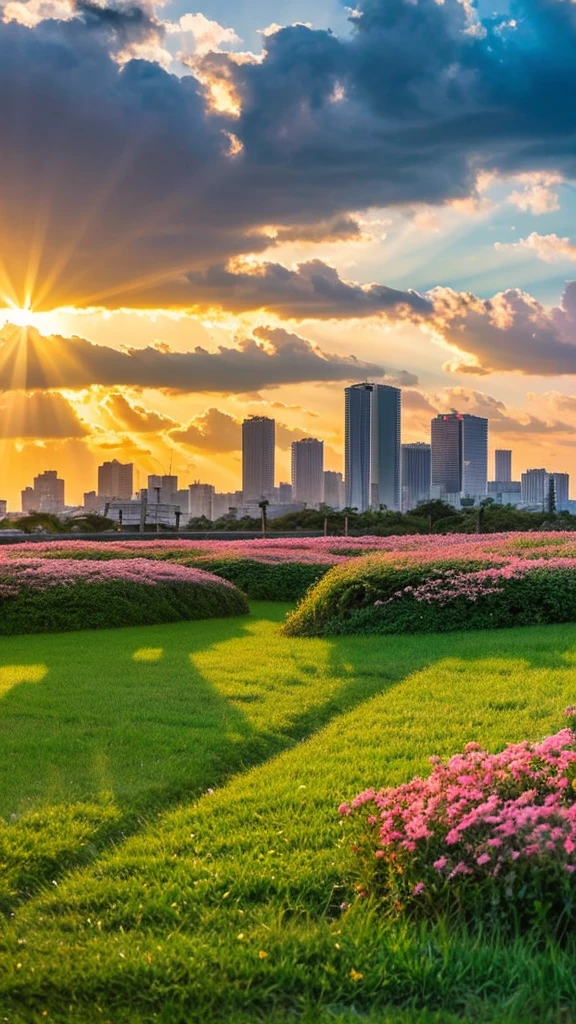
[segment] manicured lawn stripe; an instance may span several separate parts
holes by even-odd
[[[276,736],[288,691],[300,694],[300,724],[318,715],[315,735],[198,799],[162,814],[124,842],[102,851],[91,866],[76,871],[20,908],[2,940],[3,975],[0,1004],[11,1022],[25,1009],[33,1023],[45,1009],[58,1022],[206,1021],[247,1022],[330,1021],[402,1024],[555,1022],[576,1016],[575,940],[571,936],[563,947],[524,935],[507,940],[496,934],[466,933],[455,921],[415,927],[384,919],[368,901],[357,901],[349,882],[350,852],[344,842],[336,805],[366,784],[396,783],[426,769],[430,753],[448,755],[473,738],[494,751],[512,739],[541,737],[558,725],[562,708],[576,699],[576,626],[567,626],[436,636],[337,639],[328,641],[276,641],[274,630],[254,623],[255,634],[220,639],[218,649],[205,646],[194,658],[204,680],[214,676],[222,700],[242,705],[254,730]],[[261,660],[247,654],[261,628]],[[138,646],[160,647],[159,630],[148,630],[149,642]],[[267,674],[279,660],[285,662],[275,682]],[[290,700],[284,714],[297,720]]]

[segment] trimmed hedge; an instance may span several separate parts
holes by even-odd
[[[388,634],[445,632],[468,629],[501,628],[576,621],[576,567],[533,561],[530,565],[484,568],[480,563],[392,564],[371,555],[331,570],[306,596],[295,611],[289,616],[283,630],[287,635],[308,636],[355,634]]]
[[[247,614],[249,610],[245,595],[233,585],[211,574],[174,565],[167,568],[145,560],[132,561],[128,569],[127,562],[107,563],[105,568],[97,563],[76,562],[71,570],[69,562],[58,567],[66,568],[66,573],[51,573],[43,569],[59,565],[53,562],[36,563],[34,568],[27,559],[26,565],[3,566],[0,578],[0,634],[8,635],[147,625]]]
[[[295,562],[291,563],[271,563],[242,558],[214,559],[216,558],[178,558],[179,564],[205,568],[215,575],[236,585],[252,600],[263,600],[293,602],[302,599],[310,587],[317,583],[328,571],[331,566]]]
[[[39,557],[49,560],[106,562],[139,558],[141,550],[144,558],[203,570],[230,582],[240,588],[250,599],[295,602],[301,599],[306,593],[332,566],[328,562],[319,563],[303,561],[264,561],[235,554],[218,556],[199,547],[189,553],[183,543],[179,546],[163,542],[150,543],[142,542],[117,542],[113,544],[97,543],[81,545],[72,542],[62,544],[26,545],[25,557]],[[342,554],[355,556],[358,551],[347,549]]]

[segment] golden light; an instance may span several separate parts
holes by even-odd
[[[19,306],[6,296],[0,294],[0,328],[10,325],[24,329],[31,327],[46,335],[57,333],[58,327],[57,317],[54,313],[46,312],[36,312],[28,301],[24,306]]]
[[[19,307],[9,304],[8,310],[6,312],[6,320],[16,326],[23,327],[34,326],[35,315],[30,305]]]

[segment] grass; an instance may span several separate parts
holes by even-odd
[[[336,806],[366,785],[398,782],[426,769],[430,753],[448,755],[473,738],[494,749],[513,739],[541,737],[558,725],[562,708],[576,698],[576,626],[563,626],[432,636],[295,640],[278,635],[278,621],[286,609],[264,604],[242,619],[3,641],[0,688],[0,806],[8,821],[0,835],[6,918],[0,942],[0,1019],[14,1024],[108,1022],[115,1024],[186,1024],[197,1021],[280,1024],[435,1024],[569,1022],[576,1019],[575,940],[561,946],[525,935],[505,941],[497,935],[465,932],[456,921],[424,926],[400,925],[353,896],[350,854],[342,840]]]

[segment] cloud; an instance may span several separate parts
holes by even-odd
[[[576,412],[576,400],[553,393],[537,397],[549,407],[551,415],[535,415],[508,406],[501,400],[481,391],[461,386],[444,388],[437,394],[429,394],[412,389],[403,392],[403,407],[410,415],[411,421],[419,425],[421,429],[427,429],[431,420],[439,413],[460,412],[488,418],[490,433],[520,439],[527,435],[566,434],[573,435],[576,431],[576,424],[558,417],[559,412]]]
[[[576,373],[576,282],[571,282],[565,288],[560,305],[547,309],[532,296],[518,289],[510,289],[485,300],[469,294],[455,292],[449,289],[435,289],[432,295],[435,305],[434,325],[443,339],[455,349],[455,356],[444,366],[447,370],[460,373],[481,374],[498,371],[548,376],[553,376]]]
[[[526,435],[545,435],[551,433],[576,433],[576,427],[571,423],[556,419],[545,419],[521,411],[509,409],[504,402],[483,392],[462,387],[444,389],[440,397],[440,411],[449,411],[454,408],[461,412],[488,418],[491,432],[520,437]]]
[[[286,331],[262,328],[235,347],[220,346],[212,353],[199,346],[189,352],[168,352],[151,347],[121,351],[94,344],[80,337],[65,338],[58,336],[43,337],[33,328],[23,329],[11,327],[0,332],[0,389],[64,388],[79,389],[96,384],[108,386],[122,385],[188,392],[243,393],[292,383],[359,380],[368,376],[382,376],[383,368],[377,365],[324,352],[310,342]]]
[[[241,450],[242,443],[242,423],[229,414],[222,412],[215,408],[210,408],[199,416],[193,418],[188,425],[180,429],[171,431],[170,436],[176,441],[186,444],[199,451],[205,451],[215,454],[222,454]],[[309,433],[298,428],[293,429],[280,422],[276,422],[275,437],[277,448],[285,450],[289,449],[293,441],[309,436]]]
[[[248,268],[231,271],[219,266],[188,276],[186,283],[182,282],[173,298],[175,305],[186,304],[186,299],[207,306],[218,306],[237,313],[258,309],[263,309],[285,319],[320,319],[364,317],[387,313],[399,318],[410,313],[414,315],[425,315],[431,311],[431,304],[415,291],[404,291],[377,284],[363,285],[343,280],[336,269],[317,258],[298,265],[296,269],[290,269],[280,264],[268,262],[253,264]]]
[[[110,306],[192,306],[207,299],[242,309],[259,300],[259,288],[282,310],[291,307],[275,271],[267,271],[260,282],[224,279],[235,256],[262,253],[284,237],[332,238],[354,211],[417,204],[439,205],[476,196],[480,172],[533,175],[519,201],[535,212],[551,208],[550,176],[571,179],[576,174],[574,89],[576,28],[572,5],[550,0],[520,0],[514,21],[492,15],[480,22],[469,3],[428,0],[360,0],[345,38],[298,24],[267,34],[261,60],[246,54],[197,51],[234,43],[231,31],[198,14],[191,16],[195,51],[188,74],[174,76],[161,66],[171,26],[146,6],[48,2],[33,0],[33,6],[12,3],[0,25],[0,220],[4,231],[0,291],[21,307],[30,287],[35,308]],[[392,309],[400,300],[383,291],[348,291],[318,267],[317,281],[296,280],[294,305],[323,318],[326,307]],[[211,98],[219,89],[235,101],[216,113]]]
[[[241,424],[234,417],[215,408],[210,408],[200,415],[192,419],[185,427],[172,431],[170,435],[175,441],[186,444],[200,451],[205,451],[215,454],[221,454],[241,450]]]
[[[385,382],[394,386],[402,388],[411,388],[416,386],[419,382],[418,376],[411,372],[404,370],[400,370],[393,373],[386,373]]]
[[[529,212],[535,215],[541,215],[559,210],[559,201],[557,193],[552,187],[561,183],[562,179],[561,175],[550,173],[535,173],[520,176],[525,185],[522,191],[515,190],[508,197],[508,201],[524,212]]]
[[[48,439],[80,438],[88,435],[88,430],[81,422],[69,402],[57,392],[43,392],[39,391],[27,395],[20,392],[12,392],[3,396],[0,402],[0,439],[24,439],[29,438]]]
[[[178,30],[184,33],[189,33],[193,39],[195,54],[202,55],[217,50],[222,46],[233,46],[242,42],[233,29],[224,27],[217,22],[209,19],[203,13],[185,13],[171,28],[172,32]]]
[[[132,405],[121,392],[111,392],[100,404],[100,410],[105,422],[111,429],[139,433],[147,433],[167,430],[175,426],[174,420],[160,413],[146,409],[141,405]]]
[[[534,232],[525,238],[513,243],[495,243],[495,248],[500,251],[509,251],[521,253],[533,253],[541,260],[549,263],[576,260],[576,245],[570,242],[569,237],[560,237],[556,234],[542,235]]]
[[[216,264],[202,271],[189,272],[172,281],[131,283],[107,298],[106,305],[111,309],[128,304],[140,308],[184,308],[190,311],[222,309],[235,313],[263,310],[286,319],[337,319],[385,315],[391,320],[428,315],[432,309],[430,302],[416,291],[395,289],[378,283],[362,284],[342,279],[336,269],[319,259],[314,259],[290,268],[274,262],[235,261],[231,268]],[[298,228],[299,238],[306,238],[306,229]],[[345,233],[344,224],[333,228]],[[279,237],[283,239],[286,235],[280,231]]]

